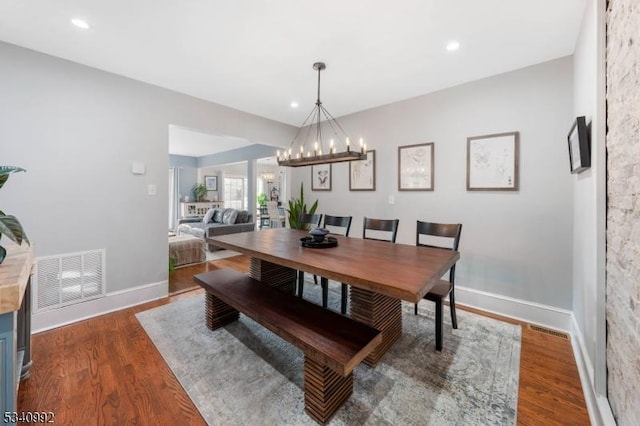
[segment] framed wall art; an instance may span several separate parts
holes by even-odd
[[[434,191],[434,143],[425,143],[398,147],[398,191]]]
[[[467,191],[517,191],[519,186],[519,132],[508,132],[467,138]]]
[[[589,168],[591,164],[589,136],[589,130],[584,116],[579,116],[574,122],[568,135],[568,142],[570,165],[570,170],[572,174],[579,173]]]
[[[204,181],[207,191],[217,191],[217,176],[204,176]]]
[[[368,150],[366,160],[352,161],[349,162],[349,189],[352,191],[375,191],[376,185],[375,154],[375,150]]]
[[[331,191],[331,164],[320,164],[316,165],[311,165],[311,180],[312,178],[311,189],[314,191]]]

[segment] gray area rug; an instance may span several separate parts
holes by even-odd
[[[434,304],[423,300],[419,306],[419,316],[413,315],[413,304],[403,303],[403,335],[374,370],[362,364],[354,372],[354,393],[330,421],[331,425],[515,425],[516,417],[521,331],[520,327],[458,310],[458,330],[451,329],[449,309],[445,307],[444,347],[442,352],[435,351]],[[213,332],[207,329],[204,318],[204,295],[199,294],[136,315],[138,319],[209,425],[315,425],[314,421],[305,414],[303,395],[303,355],[298,349],[244,316],[234,323]],[[319,287],[309,280],[305,286],[305,299],[316,301],[320,298]],[[339,312],[339,284],[331,281],[330,308]]]

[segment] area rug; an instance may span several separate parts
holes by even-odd
[[[217,250],[213,252],[211,252],[207,250],[205,250],[206,257],[206,261],[213,261],[227,258],[241,255],[242,254],[231,250]]]
[[[354,372],[354,392],[331,420],[331,425],[506,425],[515,424],[516,418],[521,329],[517,326],[458,310],[458,329],[454,330],[447,320],[444,329],[444,347],[442,352],[435,351],[435,338],[433,302],[421,301],[418,316],[413,315],[413,304],[403,303],[403,335],[374,369],[361,364]],[[204,295],[199,294],[136,315],[138,319],[209,425],[312,425],[316,423],[304,413],[303,386],[303,356],[299,350],[243,315],[240,320],[215,331],[207,330],[204,318]],[[319,287],[310,281],[305,284],[305,299],[318,301],[320,295]],[[338,310],[340,284],[331,282],[330,309]],[[449,312],[445,307],[444,316],[450,321]]]

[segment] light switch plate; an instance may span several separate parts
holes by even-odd
[[[157,194],[157,189],[155,184],[148,184],[148,195],[151,196],[156,196]]]

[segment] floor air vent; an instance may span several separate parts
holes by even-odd
[[[35,303],[34,312],[41,312],[102,297],[105,295],[104,272],[105,250],[100,250],[83,252],[37,258],[37,264],[35,278]]]
[[[568,334],[554,330],[546,328],[539,326],[528,324],[528,328],[534,331],[540,332],[546,334],[561,338],[565,340],[569,340],[569,338]]]

